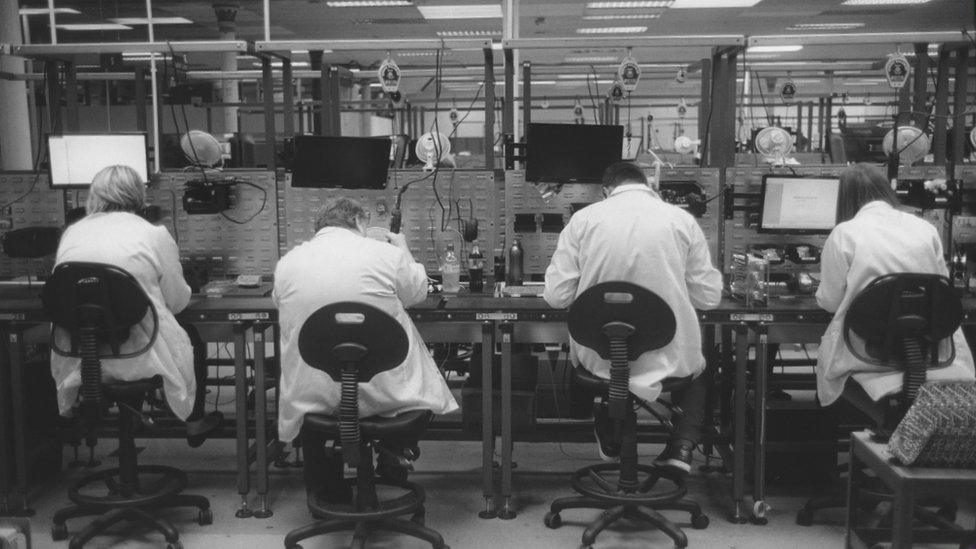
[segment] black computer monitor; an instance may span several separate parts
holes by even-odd
[[[887,162],[888,158],[883,149],[883,138],[891,128],[871,123],[848,123],[841,131],[843,138],[845,161],[852,162],[864,162],[883,163]]]
[[[763,233],[800,234],[828,234],[837,223],[840,183],[838,178],[807,178],[799,176],[773,175],[766,174],[762,180],[761,205],[758,232]]]
[[[104,168],[115,165],[127,165],[136,171],[143,183],[149,183],[146,133],[120,133],[118,134],[74,134],[48,135],[47,140],[50,171],[50,184],[52,188],[71,188],[86,187],[90,185],[95,175]]]
[[[292,187],[320,188],[382,189],[386,187],[390,161],[389,157],[391,145],[389,136],[375,138],[357,137],[306,136],[295,136],[294,145],[294,162],[292,172]]]
[[[530,123],[527,133],[525,180],[532,182],[563,183],[600,183],[604,170],[612,164],[622,159],[623,137],[623,127],[607,125],[587,125]]]

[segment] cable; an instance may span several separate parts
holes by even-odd
[[[481,93],[485,85],[483,81],[474,97],[472,101],[467,108],[465,115],[458,120],[454,125],[454,127],[451,133],[448,137],[448,139],[452,138],[456,133],[459,127],[466,119],[470,114]]]
[[[590,84],[590,73],[586,73],[586,79],[588,94],[590,100],[594,115],[594,124],[599,124],[598,109],[596,103],[594,94]],[[591,69],[593,69],[595,75],[595,69],[591,64]]]
[[[225,211],[220,212],[223,218],[236,224],[242,225],[246,224],[256,218],[260,214],[262,213],[266,206],[268,194],[265,189],[249,181],[241,180],[237,182],[256,188],[262,192],[262,203],[260,208],[256,212],[246,219],[242,221],[240,220],[236,220],[227,215]]]

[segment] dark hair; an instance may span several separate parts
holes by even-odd
[[[874,201],[883,201],[895,207],[900,206],[900,202],[884,172],[877,166],[867,163],[857,163],[845,169],[840,175],[839,204],[838,223],[852,219],[865,204]]]
[[[617,162],[611,165],[604,171],[601,182],[604,187],[613,188],[621,184],[628,182],[646,184],[648,183],[647,179],[642,170],[632,162],[623,161]]]

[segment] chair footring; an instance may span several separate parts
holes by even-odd
[[[354,535],[351,547],[355,549],[364,548],[369,534],[376,531],[385,531],[399,533],[425,541],[431,544],[433,549],[448,549],[442,537],[438,532],[410,520],[393,518],[382,518],[374,520],[323,520],[294,530],[287,534],[284,544],[286,549],[293,549],[303,540],[318,536],[341,531],[353,531]]]

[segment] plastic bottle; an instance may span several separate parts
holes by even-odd
[[[511,285],[521,285],[523,282],[523,261],[524,253],[519,238],[515,238],[513,243],[508,252],[508,278],[507,283]]]
[[[484,257],[477,245],[473,245],[472,249],[469,255],[468,261],[469,281],[469,288],[471,292],[478,293],[483,292],[484,282]]]
[[[442,277],[442,292],[446,294],[457,294],[460,289],[460,264],[454,249],[453,244],[448,244],[441,267]]]
[[[505,281],[505,276],[506,272],[505,265],[504,248],[500,248],[494,250],[494,267],[493,271],[494,281],[497,284]]]

